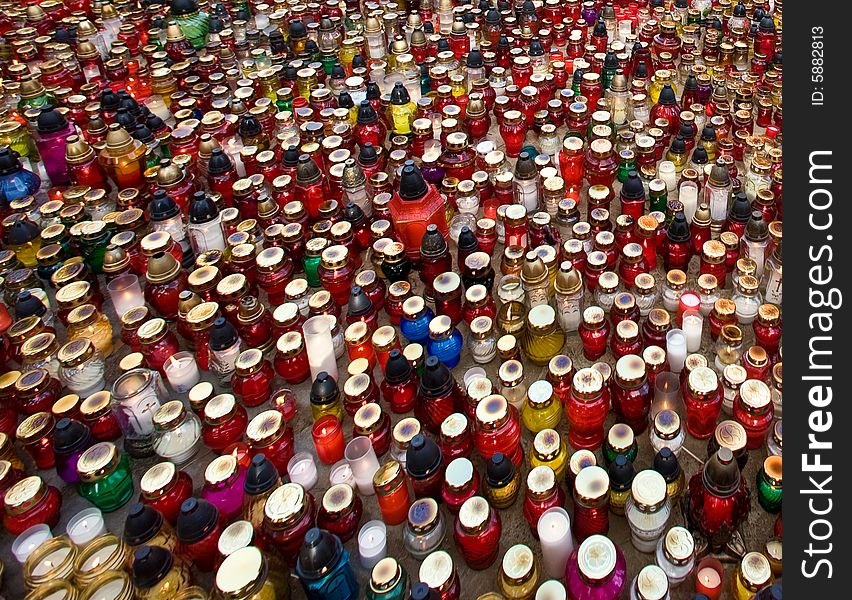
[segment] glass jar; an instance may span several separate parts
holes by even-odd
[[[53,404],[60,396],[60,385],[58,381],[49,375],[48,370],[38,368],[20,375],[14,385],[14,395],[17,411],[23,415],[31,415],[41,412],[49,412]]]
[[[521,417],[524,425],[530,432],[537,433],[545,429],[555,429],[560,421],[562,410],[561,404],[554,394],[552,385],[543,379],[530,385],[527,394],[521,413]]]
[[[574,501],[574,510],[573,529],[575,537],[581,542],[594,535],[606,535],[609,528],[609,512],[610,486],[609,477],[606,470],[596,465],[591,465],[581,469],[574,479],[573,497]]]
[[[526,330],[522,338],[522,347],[527,358],[534,364],[540,366],[545,366],[554,355],[560,353],[565,344],[565,335],[556,320],[556,310],[548,304],[534,306],[528,313],[526,319]]]
[[[679,526],[673,526],[657,542],[655,553],[655,562],[665,573],[672,588],[676,587],[683,583],[692,572],[695,567],[695,544],[693,536],[687,528]]]
[[[322,253],[322,259],[318,271],[319,278],[323,287],[331,293],[335,303],[339,306],[347,305],[356,269],[349,256],[349,250],[344,246],[336,245],[326,248]]]
[[[708,367],[696,367],[689,375],[683,396],[686,409],[686,428],[690,435],[699,439],[706,439],[712,436],[722,407],[722,394],[716,373]]]
[[[741,363],[742,353],[742,331],[737,325],[725,325],[721,327],[720,336],[716,343],[716,354],[714,364],[717,372],[723,372],[728,365]]]
[[[499,453],[510,459],[516,467],[520,465],[523,459],[523,452],[520,444],[521,432],[517,411],[504,397],[496,394],[484,398],[476,408],[476,416],[474,440],[477,451],[486,460]]]
[[[427,344],[427,350],[430,355],[435,356],[450,369],[454,368],[460,361],[463,339],[461,333],[457,331],[453,325],[450,317],[446,315],[440,315],[432,319],[429,325],[429,340]]]
[[[356,534],[363,512],[363,505],[360,497],[355,494],[352,487],[346,484],[336,484],[329,488],[323,497],[317,518],[317,526],[336,535],[344,542],[349,541]]]
[[[747,379],[740,386],[733,403],[733,418],[744,427],[747,437],[746,447],[751,450],[761,447],[773,421],[773,405],[769,386],[763,381],[756,379]]]
[[[631,540],[635,548],[641,552],[649,553],[654,552],[658,541],[662,535],[671,512],[671,501],[668,497],[666,483],[662,475],[650,468],[637,473],[631,486],[631,495],[627,502],[625,509],[625,515],[631,530]]]
[[[774,579],[769,559],[763,554],[759,552],[748,552],[741,560],[731,586],[733,600],[747,600],[755,597],[756,592],[769,586]]]
[[[265,402],[270,396],[272,382],[276,373],[269,361],[263,358],[263,353],[258,348],[251,348],[242,352],[237,359],[235,366],[236,370],[231,381],[235,395],[239,396],[246,407],[255,407]]]
[[[759,308],[762,303],[762,297],[758,290],[758,281],[754,276],[748,275],[740,277],[736,284],[736,291],[733,296],[732,299],[736,307],[736,314],[737,320],[740,324],[747,325],[752,323],[758,315]]]
[[[286,473],[288,464],[295,452],[294,431],[287,423],[282,413],[277,410],[271,409],[257,414],[248,424],[245,430],[245,434],[251,456],[262,454],[275,466],[279,473]]]
[[[719,298],[714,304],[709,316],[711,339],[717,341],[723,328],[727,325],[736,325],[737,319],[735,314],[736,306],[734,302],[727,298]]]
[[[176,523],[181,504],[193,494],[193,486],[191,477],[184,471],[179,471],[172,462],[162,462],[151,467],[145,472],[140,480],[140,499],[142,503],[152,507],[162,514],[165,519],[173,525]]]
[[[446,467],[441,493],[441,497],[450,512],[455,515],[466,501],[470,498],[478,495],[481,489],[479,477],[470,460],[464,457],[459,457],[452,460]]]
[[[202,437],[205,445],[215,452],[220,453],[233,443],[242,440],[248,422],[248,418],[245,408],[236,402],[236,398],[231,394],[220,394],[210,399],[204,407]]]
[[[178,465],[184,464],[194,457],[201,445],[201,421],[194,412],[186,410],[182,402],[177,399],[163,404],[155,413],[153,419],[155,430],[153,447],[156,454],[161,458],[172,462]]]
[[[408,511],[408,516],[403,532],[403,545],[410,555],[417,560],[423,560],[441,545],[445,536],[445,528],[444,519],[435,500],[431,498],[422,498],[413,502]]]
[[[498,512],[490,507],[486,499],[480,496],[473,496],[463,503],[456,518],[454,528],[454,541],[467,566],[475,570],[485,569],[492,565],[496,559],[499,549],[499,540],[502,530],[502,525]]]
[[[175,335],[169,330],[164,318],[154,318],[143,324],[138,330],[142,353],[145,358],[146,365],[151,369],[158,371],[160,375],[165,376],[164,365],[169,358],[179,351],[179,343]]]
[[[592,535],[583,541],[570,557],[566,567],[566,590],[571,598],[595,598],[595,600],[614,600],[619,597],[626,586],[626,561],[620,549],[608,538],[603,535]]]
[[[245,493],[244,489],[246,477],[246,469],[238,463],[237,459],[232,454],[225,454],[214,459],[208,464],[204,472],[204,483],[200,497],[214,506],[217,510],[222,521],[228,523],[242,516]]]
[[[658,412],[654,417],[652,426],[649,432],[651,444],[655,452],[659,452],[663,448],[668,448],[677,456],[683,447],[685,436],[678,413],[670,409],[665,409]]]
[[[139,368],[128,371],[119,376],[112,387],[113,411],[121,428],[124,439],[124,448],[132,457],[139,458],[153,455],[153,436],[155,430],[153,416],[168,396],[160,374],[152,370]]]
[[[377,456],[382,456],[389,450],[391,439],[391,431],[390,416],[382,411],[378,403],[372,402],[362,405],[353,416],[353,437],[364,436],[370,439],[374,450]]]
[[[7,532],[13,535],[18,535],[34,525],[45,524],[52,528],[56,527],[59,520],[62,501],[62,495],[56,487],[47,484],[38,476],[31,476],[22,479],[13,485],[5,492],[3,524]]]
[[[101,442],[89,448],[79,459],[77,465],[78,474],[81,481],[78,487],[79,494],[87,499],[104,512],[111,512],[118,509],[128,502],[133,492],[133,482],[129,456],[120,454],[114,444],[110,442]]]
[[[765,459],[763,464],[756,477],[756,487],[758,500],[762,508],[771,514],[777,514],[781,511],[782,505],[782,460],[781,456],[770,456]]]
[[[567,446],[565,442],[556,430],[552,429],[543,429],[537,433],[530,451],[529,459],[531,468],[539,466],[549,466],[554,472],[557,482],[561,483],[564,478],[568,461],[568,455]]]
[[[104,374],[105,370],[104,360],[89,339],[83,338],[66,343],[57,355],[60,360],[59,378],[61,383],[71,391],[84,398],[104,388],[105,384]]]
[[[263,532],[271,544],[291,566],[295,563],[308,530],[316,526],[316,516],[315,501],[312,495],[300,485],[295,483],[286,483],[277,488],[268,498],[264,510]]]
[[[562,488],[558,484],[555,473],[551,467],[545,465],[541,465],[532,468],[529,472],[527,478],[527,487],[523,505],[523,514],[531,529],[533,535],[537,537],[537,524],[542,515],[548,510],[555,507],[563,507],[565,500],[565,494]]]
[[[473,359],[477,364],[488,364],[494,359],[497,353],[497,343],[494,334],[493,319],[489,316],[479,316],[470,321],[470,327],[471,339],[468,345]]]
[[[40,412],[29,416],[18,425],[15,437],[30,456],[38,469],[48,469],[54,467],[55,463],[54,445],[53,441],[56,422],[54,416],[48,412]]]
[[[586,308],[583,314],[583,323],[579,326],[579,331],[583,347],[583,353],[586,359],[590,361],[594,361],[600,358],[606,353],[610,327],[602,308],[598,306],[591,306]]]
[[[681,296],[685,289],[687,279],[685,273],[678,269],[671,269],[666,275],[666,281],[661,292],[664,308],[671,313],[677,312]]]
[[[573,379],[573,383],[565,410],[568,421],[568,436],[571,446],[576,449],[597,449],[602,444],[604,437],[604,423],[609,410],[610,401],[609,392],[604,386],[603,378],[600,372],[591,368],[583,368],[576,372]]]
[[[641,433],[647,427],[649,414],[651,406],[652,392],[646,373],[646,368],[644,360],[635,354],[628,354],[618,359],[615,371],[615,384],[612,388],[613,407],[620,421],[627,423],[635,433]]]

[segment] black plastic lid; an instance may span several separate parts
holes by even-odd
[[[67,127],[67,119],[51,105],[48,105],[42,108],[37,120],[37,130],[41,133],[52,133],[60,131]]]
[[[510,47],[510,42],[509,44],[508,38],[505,34],[501,34],[499,39],[498,42],[498,49],[505,49]]]
[[[371,300],[359,285],[351,288],[347,309],[347,314],[353,316],[361,316],[370,313],[373,309],[373,304]]]
[[[774,583],[774,584],[759,591],[755,596],[755,600],[782,600],[782,583]]]
[[[318,373],[311,386],[310,395],[310,401],[314,404],[326,404],[339,395],[339,389],[335,380],[327,371],[322,371]]]
[[[766,240],[769,236],[769,230],[761,212],[755,210],[752,212],[744,233],[744,237],[749,240],[758,241]]]
[[[366,220],[366,217],[362,209],[356,204],[350,201],[344,206],[342,214],[345,220],[353,225],[353,227],[360,224]]]
[[[423,26],[423,30],[425,34],[431,34],[435,33],[433,23],[430,21],[426,21]]]
[[[712,124],[708,123],[702,128],[701,139],[708,141],[713,141],[717,139],[715,127]]]
[[[359,124],[370,124],[378,121],[378,116],[375,110],[368,100],[364,99],[361,103],[358,109],[357,122]]]
[[[151,114],[153,115],[148,116],[146,120],[146,127],[153,132],[159,131],[167,125],[165,123],[159,116]]]
[[[380,100],[381,96],[381,91],[377,83],[373,81],[366,82],[366,96],[367,100]]]
[[[514,170],[514,174],[517,179],[527,180],[536,178],[538,175],[538,170],[532,157],[528,151],[522,151],[519,155]]]
[[[676,154],[685,154],[687,150],[686,149],[686,144],[684,139],[679,133],[672,142],[670,147],[670,151]]]
[[[467,68],[481,68],[483,65],[483,59],[480,49],[474,48],[469,52],[467,57],[466,64]]]
[[[703,145],[697,145],[694,150],[691,159],[694,164],[701,165],[707,164],[709,160],[706,150]]]
[[[180,214],[180,208],[177,204],[162,188],[158,188],[154,193],[148,208],[150,219],[155,222],[164,221],[172,218]]]
[[[5,228],[3,236],[7,244],[16,245],[22,245],[31,241],[38,237],[40,232],[39,227],[29,219],[22,216],[15,219],[13,223]]]
[[[683,211],[678,210],[667,230],[667,236],[669,240],[674,243],[679,243],[688,242],[691,237],[691,233]]]
[[[366,142],[362,148],[358,156],[358,163],[366,165],[375,165],[378,161],[378,154],[375,148],[371,142]]]
[[[287,52],[287,43],[282,33],[277,29],[268,35],[271,52],[275,55],[283,54]]]
[[[608,472],[611,489],[615,491],[626,491],[630,488],[635,475],[635,469],[633,463],[627,459],[625,455],[619,453],[609,467]]]
[[[197,224],[206,223],[215,219],[219,214],[218,208],[213,200],[205,193],[199,190],[194,193],[190,202],[188,213],[190,223]]]
[[[137,502],[130,505],[125,521],[123,538],[131,546],[138,546],[145,543],[160,531],[164,520],[163,516],[156,508]]]
[[[403,105],[409,103],[411,100],[407,90],[403,85],[402,82],[397,81],[394,86],[391,93],[391,99],[390,97],[391,104],[398,105]]]
[[[91,445],[92,441],[89,427],[84,423],[63,416],[56,424],[53,434],[54,453],[61,455],[67,455],[79,450],[81,450]]]
[[[504,454],[497,452],[488,461],[486,465],[486,480],[489,486],[493,488],[502,488],[509,484],[515,477],[515,468],[512,462]]]
[[[159,546],[150,546],[146,545],[136,549],[134,553],[131,575],[133,583],[136,587],[148,589],[154,586],[164,578],[172,568],[174,560],[170,551]]]
[[[684,91],[689,90],[693,91],[697,90],[698,86],[697,79],[694,74],[690,73],[687,78],[684,84]]]
[[[397,384],[405,382],[411,377],[413,370],[409,362],[399,349],[393,349],[389,354],[388,360],[386,364],[385,373],[385,381],[390,384]]]
[[[216,528],[219,517],[218,509],[208,501],[192,497],[185,500],[181,505],[176,526],[176,531],[179,541],[183,544],[192,544],[201,540]]]
[[[115,111],[120,107],[121,99],[119,95],[109,88],[105,88],[101,94],[100,101],[101,109],[104,111]]]
[[[20,162],[18,153],[14,151],[8,146],[2,146],[0,149],[0,175],[5,176],[13,174],[19,171],[23,168]]]
[[[253,456],[247,471],[244,483],[244,490],[246,494],[254,496],[262,494],[278,486],[280,479],[280,475],[276,467],[262,452]]]
[[[425,196],[428,191],[428,186],[419,168],[415,165],[413,161],[406,161],[403,167],[400,175],[399,192],[400,198],[404,200],[416,200]]]
[[[501,20],[499,12],[495,8],[490,8],[486,14],[486,22],[492,24],[500,23]]]
[[[122,106],[118,110],[115,116],[114,121],[126,130],[131,131],[136,127],[136,119],[127,108]]]
[[[607,35],[606,25],[602,19],[598,19],[598,20],[595,24],[592,35],[596,37],[606,37]]]
[[[28,290],[24,290],[18,293],[14,309],[16,319],[22,319],[26,317],[35,315],[40,317],[47,312],[47,308],[42,301]]]
[[[190,14],[199,10],[195,0],[171,0],[170,5],[170,13],[174,16],[180,16]]]
[[[421,241],[421,250],[420,248],[421,257],[434,258],[442,256],[449,251],[447,241],[438,229],[437,225],[433,223],[428,225],[425,233]]]
[[[346,75],[345,71],[340,63],[335,63],[332,68],[331,75],[331,79],[345,79]]]
[[[738,17],[746,17],[747,13],[745,6],[742,2],[738,2],[735,6],[733,10],[733,16]]]
[[[352,64],[352,69],[361,68],[366,68],[367,64],[366,60],[361,54],[357,54],[353,57]],[[307,43],[310,44],[312,40]]]
[[[218,351],[224,351],[240,341],[236,328],[228,321],[223,317],[218,317],[214,322],[213,331],[211,332],[209,344],[211,350]]]
[[[289,29],[289,36],[291,39],[298,38],[302,38],[307,36],[307,31],[306,27],[303,22],[299,19],[295,19],[290,22]]]
[[[354,102],[350,95],[348,91],[341,91],[338,100],[338,107],[343,108],[350,109],[354,107]]]
[[[729,213],[729,217],[733,220],[740,223],[747,223],[751,217],[752,213],[751,204],[746,195],[745,192],[737,192],[734,197]]]
[[[228,155],[220,148],[215,148],[211,151],[211,155],[208,162],[207,170],[210,175],[220,175],[226,173],[234,168],[234,166]]]
[[[655,455],[653,466],[654,470],[661,474],[667,483],[675,482],[681,472],[681,468],[675,455],[669,447],[664,447]]]
[[[420,393],[427,398],[435,398],[447,392],[452,387],[454,380],[450,370],[436,356],[430,356],[425,359],[423,372],[420,383]]]
[[[290,145],[285,151],[282,158],[282,162],[285,167],[293,168],[297,166],[299,161],[300,154],[297,147],[294,145]]]
[[[146,144],[153,142],[155,140],[154,136],[152,132],[146,125],[142,124],[137,124],[134,128],[130,129],[133,138],[142,142]]]
[[[225,27],[224,23],[221,17],[215,14],[210,16],[208,31],[211,34],[217,34],[221,32]]]
[[[640,62],[636,67],[633,74],[633,79],[648,79],[648,70],[647,66],[644,62]]]
[[[619,64],[618,59],[614,51],[611,50],[606,53],[604,61],[604,68],[608,70],[614,70],[619,68]]]
[[[416,435],[412,438],[406,451],[406,469],[410,477],[414,479],[421,479],[430,475],[440,466],[442,458],[442,453],[440,448],[435,441],[421,433]]]
[[[658,104],[665,105],[672,105],[676,103],[676,98],[674,90],[670,84],[665,84],[662,89],[659,97]]]
[[[457,245],[460,252],[463,251],[469,253],[476,252],[479,248],[478,240],[475,235],[468,226],[463,226],[459,235]]]
[[[240,136],[256,136],[262,133],[262,127],[260,121],[253,115],[249,114],[245,114],[240,117],[238,125],[238,132]]]
[[[631,170],[622,187],[621,194],[622,197],[629,200],[637,200],[643,198],[645,194],[643,184],[637,172]]]
[[[329,569],[337,563],[343,551],[343,546],[338,536],[327,531],[314,527],[309,530],[305,535],[304,541],[299,551],[296,567],[296,572],[300,579],[315,580],[326,576]]]
[[[409,600],[440,600],[441,595],[426,584],[422,582],[418,582],[411,587],[409,596]]]
[[[448,39],[442,37],[442,38],[438,40],[437,51],[438,53],[451,50]]]

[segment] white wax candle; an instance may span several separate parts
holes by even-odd
[[[20,564],[24,564],[26,560],[32,552],[42,544],[53,537],[48,525],[44,524],[37,524],[27,529],[17,536],[13,542],[11,547],[13,555]]]
[[[323,371],[327,372],[333,379],[338,380],[338,371],[331,331],[328,320],[325,315],[318,315],[307,320],[302,327],[303,334],[311,372],[312,379],[316,379],[317,375]]]
[[[199,382],[200,378],[199,370],[196,362],[191,353],[184,351],[175,354],[168,359],[163,367],[167,378],[171,386],[176,393],[186,393]]]
[[[301,452],[294,455],[288,463],[288,472],[291,482],[298,483],[308,491],[312,489],[317,483],[317,471],[315,463],[312,456],[305,452]]]
[[[535,600],[566,600],[567,596],[567,593],[562,583],[559,581],[552,579],[541,584],[536,593]]]
[[[561,508],[552,508],[545,512],[538,521],[537,530],[542,548],[542,560],[545,571],[549,577],[558,578],[564,576],[566,564],[574,547],[571,533],[570,520],[567,512]]]
[[[672,329],[666,334],[667,349],[666,347],[670,368],[673,373],[680,373],[684,366],[687,354],[686,337],[681,329]]]
[[[373,520],[366,523],[361,529],[358,535],[358,543],[360,559],[362,565],[365,569],[370,570],[383,558],[387,555],[386,527],[384,523],[378,520]]]
[[[69,537],[77,546],[82,546],[106,532],[103,516],[99,509],[93,507],[81,511],[71,518],[67,526],[66,530]]]
[[[366,496],[375,494],[375,490],[373,486],[373,477],[379,468],[379,464],[371,442],[369,438],[364,436],[360,436],[351,440],[347,445],[345,451],[345,457],[351,468],[356,483],[361,494]]]
[[[696,352],[700,349],[703,325],[703,319],[699,311],[686,311],[682,317],[683,325],[683,329],[686,339],[686,347],[688,352],[692,353]]]
[[[721,585],[721,579],[717,570],[711,567],[705,567],[699,571],[697,578],[705,587],[711,590]]]
[[[666,160],[659,162],[658,169],[658,178],[666,183],[667,191],[670,193],[675,190],[676,186],[677,175],[675,171],[675,166],[673,162]]]
[[[694,181],[684,181],[679,188],[679,200],[683,206],[683,211],[686,218],[687,222],[691,224],[698,205],[698,188]]]

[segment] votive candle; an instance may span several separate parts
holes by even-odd
[[[95,507],[90,507],[79,512],[71,518],[66,528],[67,533],[72,542],[80,547],[106,532],[105,524],[101,511]]]
[[[180,394],[186,393],[196,385],[200,380],[200,374],[197,363],[191,352],[185,351],[181,351],[171,356],[164,364],[164,370],[167,378],[174,392]]]
[[[370,570],[383,558],[387,555],[387,533],[385,524],[379,520],[370,520],[360,529],[358,536],[358,545],[361,565],[366,569]]]
[[[719,560],[711,557],[708,557],[700,561],[696,569],[696,592],[706,595],[711,600],[718,600],[721,595],[724,578],[724,568]]]
[[[682,325],[683,321],[683,317],[686,312],[690,310],[700,310],[700,303],[701,305],[700,297],[696,292],[689,290],[682,292],[679,300],[677,316],[677,323]]]
[[[699,310],[693,309],[683,312],[682,323],[682,327],[686,340],[686,348],[689,353],[694,353],[699,351],[701,344],[703,325],[703,318]]]
[[[332,466],[329,473],[329,480],[330,486],[343,483],[355,489],[357,484],[351,467],[346,459],[342,459]]]
[[[115,309],[116,314],[120,319],[128,310],[145,305],[145,299],[137,276],[132,274],[125,274],[114,279],[107,284],[107,289],[111,300]]]
[[[673,373],[679,374],[682,370],[684,366],[687,354],[687,342],[683,330],[679,329],[672,329],[666,335],[666,348],[669,365]]]
[[[319,373],[325,371],[337,382],[339,376],[329,320],[325,315],[318,315],[307,320],[303,325],[302,330],[310,367],[312,380],[316,379]]]
[[[344,455],[345,444],[342,427],[340,422],[335,415],[328,414],[323,416],[312,425],[312,436],[318,459],[325,464],[333,464],[341,460]]]
[[[684,408],[682,400],[680,381],[679,376],[669,371],[665,371],[658,374],[655,379],[654,388],[654,396],[649,417],[652,421],[658,412],[668,409],[680,414]]]
[[[356,483],[361,494],[366,496],[375,494],[373,483],[373,477],[380,466],[370,438],[363,436],[358,436],[351,440],[347,445],[345,451],[345,457],[351,468]]]
[[[566,510],[557,506],[544,512],[537,523],[537,532],[542,546],[542,561],[546,574],[550,577],[558,579],[564,576],[566,564],[574,548],[570,524],[570,518]]]
[[[287,469],[291,482],[300,484],[306,491],[310,491],[317,483],[317,469],[312,455],[306,452],[299,452],[292,457],[288,463]]]
[[[12,544],[12,552],[18,562],[23,565],[31,553],[35,550],[42,544],[53,537],[49,526],[43,523],[39,523],[30,527],[17,536]]]

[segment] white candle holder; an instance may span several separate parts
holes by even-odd
[[[549,577],[560,578],[564,576],[567,562],[574,548],[570,523],[570,518],[565,508],[555,507],[544,512],[538,521],[537,529],[542,549],[542,561],[544,570]]]
[[[106,533],[105,525],[102,513],[97,507],[90,507],[79,512],[71,518],[66,527],[66,532],[73,543],[79,547],[81,547],[102,534]]]
[[[13,554],[18,562],[23,565],[31,553],[35,550],[42,544],[53,537],[52,533],[49,526],[45,524],[37,524],[30,527],[17,536],[12,543],[11,549]]]
[[[300,484],[306,491],[310,491],[316,484],[318,478],[316,465],[312,455],[306,452],[298,452],[288,461],[288,472],[291,482]]]
[[[134,308],[146,305],[145,304],[144,296],[137,276],[132,274],[126,274],[115,278],[107,284],[107,289],[111,300],[118,318],[120,318],[128,311]]]
[[[658,172],[657,174],[659,179],[666,183],[668,193],[672,193],[676,188],[677,176],[674,163],[672,161],[664,160],[659,163],[658,168]]]
[[[682,413],[683,407],[681,392],[680,379],[678,375],[668,371],[665,371],[658,374],[655,379],[654,390],[654,397],[651,408],[650,415],[651,422],[660,411],[668,409],[680,414]]]
[[[330,470],[329,477],[329,482],[330,486],[343,483],[350,486],[354,491],[357,486],[351,467],[346,459],[342,459],[333,465]]]
[[[362,567],[369,571],[382,559],[386,557],[387,553],[387,532],[386,525],[381,520],[372,520],[364,524],[360,530],[358,536],[358,544],[360,560]]]
[[[350,466],[359,491],[363,495],[367,496],[376,494],[373,485],[373,478],[380,466],[370,439],[365,436],[358,436],[351,440],[347,445],[345,451],[345,457]]]
[[[686,217],[687,223],[692,223],[692,221],[698,206],[698,185],[693,181],[686,180],[682,182],[679,188],[678,200],[680,201],[683,207],[684,216]]]
[[[703,318],[699,310],[688,310],[683,313],[682,320],[682,327],[686,340],[686,345],[688,353],[694,353],[699,351],[701,344],[703,325]]]
[[[181,394],[189,392],[200,380],[200,373],[196,362],[192,353],[185,351],[181,351],[176,353],[167,359],[163,367],[167,378],[172,388],[176,393]]]
[[[337,381],[339,376],[329,321],[325,315],[318,315],[307,320],[303,325],[302,330],[310,367],[312,379],[316,379],[317,375],[324,371]]]
[[[666,335],[666,348],[669,365],[672,372],[678,374],[681,372],[684,366],[687,354],[687,340],[682,329],[672,329]]]

